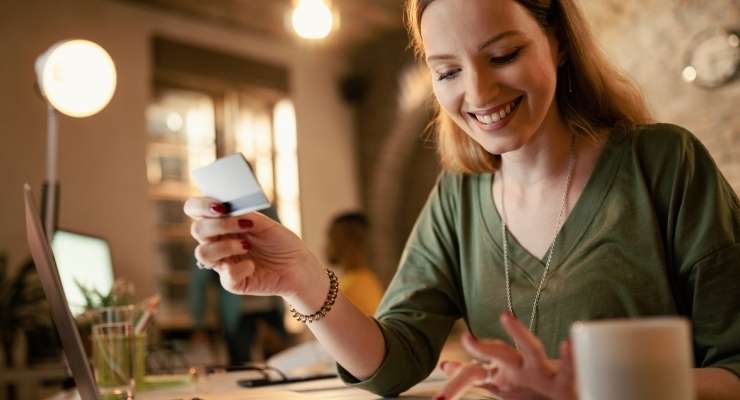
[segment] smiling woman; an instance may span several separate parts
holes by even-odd
[[[575,398],[569,346],[560,347],[560,360],[548,359],[558,353],[557,340],[567,337],[569,323],[579,319],[679,314],[694,317],[696,367],[711,367],[696,372],[700,397],[716,390],[729,398],[739,383],[728,371],[739,374],[740,345],[735,344],[720,351],[727,355],[717,360],[703,350],[710,335],[726,336],[740,328],[724,326],[719,333],[695,313],[696,305],[715,297],[705,290],[687,292],[680,289],[702,285],[695,277],[698,261],[717,250],[739,258],[735,236],[738,230],[737,198],[694,135],[672,125],[645,125],[651,120],[639,90],[608,63],[595,43],[575,3],[570,0],[408,0],[407,21],[418,57],[423,58],[432,73],[434,94],[438,102],[437,145],[445,170],[411,238],[445,247],[443,225],[451,228],[448,246],[454,261],[450,278],[464,300],[459,306],[473,335],[496,338],[491,342],[467,338],[463,343],[475,358],[489,361],[488,367],[442,363],[451,380],[439,398],[456,396],[469,385],[479,384],[504,398]],[[712,229],[707,234],[719,235],[722,246],[704,241],[697,232],[680,236],[699,253],[689,254],[677,247],[676,228],[685,218],[729,225],[727,231]],[[729,214],[716,214],[707,198],[683,203],[694,203],[690,217],[670,210],[678,197],[685,200],[690,187],[719,180],[712,196]],[[408,307],[405,301],[393,304],[389,298],[409,296],[410,289],[392,285],[380,314],[381,319]],[[704,269],[708,281],[739,275],[737,265],[724,261]],[[650,220],[654,221],[645,243],[635,236],[607,233],[607,229],[628,232]],[[421,267],[406,259],[396,279],[418,274]],[[484,310],[497,311],[507,309],[499,326],[492,326]],[[476,238],[480,219],[492,241],[486,245]],[[662,288],[644,299],[640,294],[645,281]],[[618,167],[615,162],[631,153],[636,168]],[[642,260],[614,256],[641,247]],[[616,258],[621,273],[607,278],[603,275]],[[700,164],[709,176],[689,177],[680,171],[693,171]],[[657,174],[666,168],[677,171],[672,184]],[[614,179],[632,183],[630,188],[605,182]],[[515,313],[529,319],[529,330],[514,317]],[[599,304],[582,304],[577,298],[599,299]],[[617,243],[616,249],[605,250],[597,243]],[[508,337],[517,345],[515,349],[498,341]],[[435,206],[441,207],[442,223],[435,218]],[[642,278],[630,282],[624,281],[631,273]],[[416,252],[437,252],[426,245]],[[420,243],[410,239],[410,249]],[[602,215],[594,207],[609,211]]]
[[[463,317],[470,331],[462,344],[478,362],[465,364],[442,362],[441,369],[452,377],[437,398],[454,398],[474,384],[503,399],[577,399],[570,346],[565,342],[573,321],[677,314],[691,319],[698,398],[733,399],[740,390],[740,300],[734,286],[740,279],[740,203],[702,144],[690,132],[670,124],[651,124],[639,91],[607,63],[594,42],[573,0],[407,0],[407,19],[415,47],[431,71],[434,95],[439,106],[438,148],[445,169],[429,197],[408,240],[398,270],[373,319],[364,315],[342,295],[336,295],[326,271],[295,235],[255,213],[245,222],[214,212],[213,199],[196,198],[187,201],[203,264],[214,265],[225,288],[239,294],[280,294],[302,314],[323,313],[309,325],[316,338],[338,362],[340,375],[348,383],[386,396],[399,394],[430,375],[454,322]]]
[[[473,13],[475,18],[458,33],[447,30],[456,25],[441,21],[427,22],[425,33],[422,15],[426,21],[435,20],[434,0],[422,0],[408,3],[406,17],[414,49],[419,57],[426,59],[435,79],[435,91],[441,108],[437,118],[437,144],[442,162],[448,169],[466,172],[491,172],[495,167],[501,149],[489,149],[469,135],[465,127],[474,127],[474,115],[490,115],[493,123],[495,107],[504,104],[499,98],[509,97],[515,101],[523,100],[529,90],[530,97],[526,99],[526,113],[541,113],[534,119],[542,121],[550,110],[542,110],[543,104],[553,104],[566,126],[576,134],[597,135],[601,130],[620,124],[632,125],[651,121],[641,94],[634,85],[611,65],[593,39],[586,21],[573,1],[529,1],[505,2],[517,6],[503,7],[497,2],[469,2],[452,11],[453,15],[440,16],[447,20],[459,20],[462,13]],[[467,115],[456,112],[440,112],[454,106],[455,93],[459,94],[459,86],[444,82],[451,79],[478,79],[477,85],[485,85],[498,77],[504,80],[488,90],[502,89],[505,93],[496,96],[499,103],[487,105],[487,110],[473,103],[468,106],[474,111]],[[461,39],[468,42],[462,47]],[[503,127],[499,124],[491,129]]]

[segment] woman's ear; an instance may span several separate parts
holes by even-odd
[[[556,35],[556,43],[557,49],[558,65],[559,67],[564,65],[567,61],[568,57],[568,52],[565,46],[563,46],[563,42],[560,35]]]
[[[567,60],[567,53],[566,49],[562,45],[561,36],[558,30],[548,31],[547,34],[548,41],[550,45],[550,51],[553,58],[553,62],[559,67],[565,64]]]
[[[558,53],[558,65],[559,67],[564,65],[566,63],[567,59],[567,54],[564,50],[560,50]]]
[[[565,33],[562,28],[557,28],[557,27],[550,31],[552,43],[556,50],[557,54],[557,63],[558,67],[562,66],[566,63],[568,56],[567,46],[564,45],[565,42],[567,44]]]

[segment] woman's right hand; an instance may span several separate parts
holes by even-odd
[[[184,207],[184,212],[194,220],[191,227],[191,235],[200,243],[195,250],[195,256],[200,263],[213,269],[219,274],[222,286],[228,291],[237,294],[264,295],[278,295],[288,299],[298,299],[306,296],[309,292],[328,285],[328,278],[316,258],[293,232],[263,214],[256,212],[234,217],[226,215],[224,206],[213,198],[200,197],[188,199]],[[326,285],[321,284],[325,279]]]

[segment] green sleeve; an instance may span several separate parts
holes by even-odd
[[[688,292],[692,299],[692,313],[694,340],[695,361],[696,367],[714,367],[728,370],[740,378],[740,244],[735,244],[730,247],[709,255],[694,265],[690,271]]]
[[[455,321],[461,317],[462,305],[455,228],[457,182],[451,176],[443,176],[437,183],[419,217],[406,245],[398,270],[380,305],[376,319],[385,339],[386,353],[382,364],[371,377],[363,381],[359,381],[340,366],[338,366],[340,377],[347,383],[383,396],[396,396],[427,377],[435,367],[442,347]]]
[[[691,305],[690,309],[693,325],[695,359],[697,367],[719,367],[727,369],[740,377],[740,204],[736,195],[717,167],[706,149],[693,136],[687,151],[685,174],[685,190],[678,201],[676,247],[677,253],[681,255],[681,249],[686,249],[681,267],[681,275],[685,277],[686,293]]]
[[[649,132],[653,136],[650,148],[652,159],[662,159],[661,152],[671,161],[661,162],[663,168],[650,168],[661,176],[655,176],[658,194],[665,206],[657,208],[665,211],[666,251],[677,274],[674,291],[679,310],[692,320],[695,363],[696,367],[715,367],[727,369],[740,377],[740,203],[734,191],[722,175],[705,147],[690,132],[672,125],[660,124],[655,126],[660,132]]]

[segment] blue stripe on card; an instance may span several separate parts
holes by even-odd
[[[265,208],[269,206],[269,202],[263,193],[260,192],[245,196],[227,202],[230,203],[232,212],[241,210],[246,209],[260,209]]]

